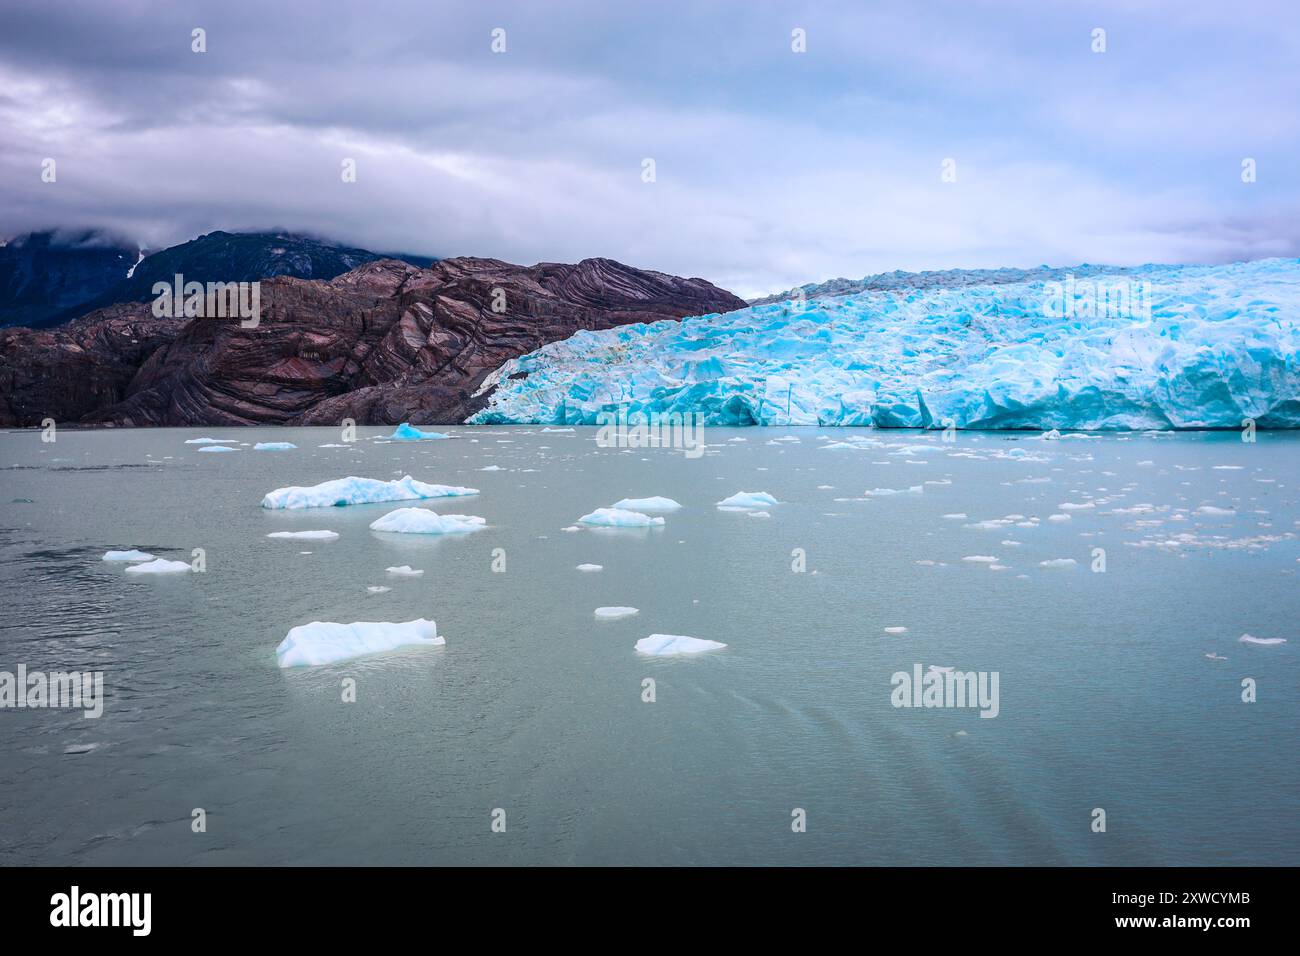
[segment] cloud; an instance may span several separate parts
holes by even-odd
[[[155,248],[216,228],[297,228],[375,249],[538,262],[606,255],[638,266],[710,279],[747,296],[806,282],[894,269],[1158,261],[1215,261],[1300,253],[1300,188],[1290,175],[1300,130],[1289,99],[1300,85],[1300,32],[1291,3],[1240,3],[1222,11],[1099,3],[1082,13],[1035,3],[817,4],[798,12],[749,3],[564,6],[398,2],[375,7],[340,2],[47,4],[10,0],[0,10],[0,215],[7,229],[101,226]],[[790,30],[807,30],[808,53],[791,53]],[[1241,183],[1242,158],[1258,161],[1259,182]],[[507,53],[489,50],[493,27],[507,29]],[[1091,30],[1107,29],[1107,53],[1091,53]],[[194,27],[206,29],[208,53],[189,50]],[[58,160],[57,183],[40,182],[45,157]],[[940,182],[940,163],[956,160],[957,182]],[[357,160],[357,182],[342,182],[343,159]],[[656,160],[656,182],[641,181],[644,158]]]

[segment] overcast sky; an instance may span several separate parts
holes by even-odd
[[[1113,2],[693,2],[438,2],[48,0],[0,3],[0,234],[57,226],[104,226],[154,249],[213,229],[290,228],[381,251],[488,256],[524,263],[607,256],[641,267],[706,278],[748,297],[808,282],[899,269],[1231,260],[1300,254],[1300,8],[1296,0],[1154,0]],[[191,30],[206,30],[207,53],[191,52]],[[1257,183],[1242,183],[1244,158],[1257,161]],[[57,182],[41,182],[41,163],[57,160]],[[493,28],[505,29],[506,53],[491,51]],[[356,183],[342,182],[343,159],[356,159]],[[791,51],[793,29],[806,30],[806,53]],[[956,182],[941,181],[945,159],[955,160]],[[1105,29],[1106,52],[1092,52],[1097,27]],[[655,160],[656,182],[642,181],[646,158]]]

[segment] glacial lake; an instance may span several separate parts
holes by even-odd
[[[342,448],[338,429],[61,430],[50,444],[37,431],[0,434],[0,590],[4,603],[0,671],[102,670],[106,692],[102,718],[62,709],[0,709],[0,864],[739,864],[1038,865],[1293,864],[1300,853],[1300,588],[1300,434],[1128,434],[1044,442],[1034,433],[939,433],[809,428],[706,429],[707,454],[598,447],[595,428],[543,433],[540,427],[444,428],[451,440],[385,444],[376,428]],[[445,647],[414,647],[318,667],[278,668],[274,650],[292,627],[314,621],[406,621],[434,619]],[[481,489],[476,497],[281,512],[259,507],[267,491],[348,476],[390,479],[403,477]],[[999,675],[998,709],[893,707],[893,674],[932,665]],[[563,531],[584,514],[623,498],[659,495],[681,502],[660,528]],[[455,537],[371,532],[371,521],[407,505],[486,518],[484,529]],[[134,575],[102,553],[130,547],[184,562],[203,548],[204,573]],[[647,657],[633,645],[653,633],[694,636],[728,645],[696,656]],[[761,516],[715,507],[736,491],[769,492],[780,501]],[[204,435],[250,443],[233,454],[202,453],[184,441]],[[337,531],[333,542],[269,539],[272,531]],[[597,621],[600,606],[635,606],[633,617]],[[293,451],[254,452],[255,441],[292,441]],[[400,564],[425,571],[419,578],[387,575]],[[1285,644],[1242,643],[1243,633]]]

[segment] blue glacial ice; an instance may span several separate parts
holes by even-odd
[[[730,496],[717,503],[717,507],[724,510],[737,510],[760,509],[775,505],[779,503],[775,497],[765,492],[747,492],[741,491]]]
[[[387,439],[401,441],[413,441],[446,439],[451,437],[445,433],[435,432],[425,432],[407,423],[401,423]]]
[[[709,425],[823,425],[958,428],[1084,429],[1240,428],[1247,417],[1262,427],[1300,428],[1300,259],[1273,259],[1227,265],[1010,270],[890,276],[830,286],[849,293],[763,304],[725,314],[583,332],[507,362],[486,381],[483,392],[494,386],[488,406],[470,419],[473,423],[603,424],[614,409],[635,413],[700,413]]]
[[[313,622],[292,628],[275,650],[280,668],[321,665],[413,645],[444,645],[446,640],[438,636],[435,621],[417,619],[401,623],[379,622],[358,622],[347,624],[332,622]]]
[[[487,525],[483,517],[452,514],[446,515],[439,515],[432,511],[424,508],[409,507],[395,510],[374,521],[369,526],[372,530],[397,533],[434,535],[441,534],[462,534],[479,530]]]
[[[639,512],[616,508],[599,508],[594,511],[578,519],[579,523],[593,526],[630,528],[663,525],[666,520],[662,517],[652,517]]]
[[[328,481],[312,486],[293,486],[277,489],[264,496],[261,507],[269,509],[292,509],[351,505],[382,502],[473,495],[478,493],[477,489],[424,483],[407,476],[397,480],[387,481],[376,479],[349,477]]]
[[[614,509],[643,512],[648,511],[670,511],[679,509],[682,505],[673,499],[662,496],[654,496],[645,498],[625,498],[610,506]]]
[[[259,451],[282,451],[293,450],[297,448],[296,444],[285,442],[261,442],[254,444],[253,449]]]

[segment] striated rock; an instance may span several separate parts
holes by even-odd
[[[326,282],[278,277],[261,282],[261,320],[257,328],[241,328],[237,319],[153,319],[149,303],[110,306],[50,333],[19,328],[0,335],[0,424],[32,425],[49,416],[61,422],[130,425],[336,424],[346,417],[363,424],[460,422],[485,404],[488,396],[473,396],[486,377],[506,361],[576,332],[744,308],[745,302],[701,279],[686,279],[635,269],[607,259],[587,259],[575,265],[548,263],[525,267],[490,259],[458,258],[421,268],[396,260],[372,261]]]

